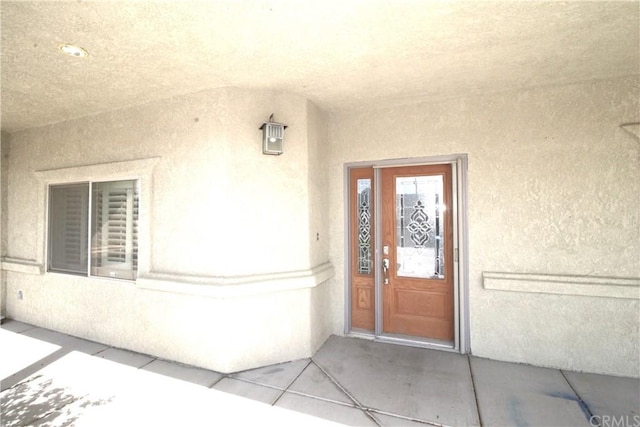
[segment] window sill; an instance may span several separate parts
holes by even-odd
[[[30,260],[9,258],[6,257],[1,259],[1,266],[3,271],[8,271],[34,275],[42,275],[44,272],[44,266],[34,261]]]

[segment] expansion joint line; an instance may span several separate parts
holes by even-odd
[[[478,419],[480,426],[483,426],[482,415],[480,409],[480,407],[476,390],[475,381],[475,380],[469,354],[467,354],[466,357],[468,365],[471,381],[472,390],[474,395],[474,399],[476,407],[476,411],[478,415]]]
[[[559,371],[563,378],[575,395],[577,399],[577,402],[583,412],[588,418],[589,423],[593,426],[597,426],[600,427],[600,422],[598,417],[594,417],[594,415],[587,404],[582,398],[566,376],[563,370],[559,368]],[[594,420],[596,424],[592,424]]]
[[[368,417],[378,425],[382,427],[380,423],[361,403],[332,376],[321,366],[312,359],[311,361],[328,379],[337,387],[355,404],[357,408],[363,411],[366,415]]]
[[[291,380],[289,384],[285,387],[277,397],[271,404],[272,406],[276,406],[275,405],[286,392],[293,384],[302,374],[307,368],[311,363],[311,359],[309,361],[299,373],[296,377]]]

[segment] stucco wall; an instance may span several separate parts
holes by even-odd
[[[226,89],[201,93],[51,126],[21,132],[14,134],[12,164],[15,168],[10,178],[9,204],[11,211],[9,227],[23,230],[8,235],[11,256],[23,259],[34,259],[35,254],[41,251],[42,243],[37,237],[39,210],[35,209],[37,180],[34,171],[153,157],[160,157],[153,176],[151,225],[151,271],[195,275],[227,275],[275,272],[309,268],[307,125],[307,100],[293,96]],[[286,135],[285,152],[282,156],[265,156],[261,154],[261,132],[257,128],[275,112],[275,118],[289,124]]]
[[[3,265],[7,278],[7,314],[11,317],[94,340],[226,372],[310,355],[330,333],[342,333],[344,326],[344,164],[348,162],[468,153],[469,288],[472,353],[490,358],[619,375],[638,375],[639,299],[578,296],[559,288],[559,294],[484,289],[483,272],[508,272],[640,278],[639,191],[638,143],[618,125],[638,120],[639,79],[635,77],[395,107],[373,107],[366,111],[326,114],[306,100],[293,95],[231,88],[199,93],[12,134],[5,208],[7,251]],[[140,278],[136,283],[44,273],[46,183],[101,171],[94,179],[118,177],[134,159],[150,159],[140,176],[147,191],[140,196],[146,210],[141,238]],[[262,156],[258,127],[272,113],[287,126],[283,156]],[[17,290],[23,291],[24,300],[16,299]]]
[[[312,103],[307,101],[308,136],[308,175],[307,186],[309,194],[309,227],[307,231],[309,238],[309,251],[310,265],[319,265],[329,259],[328,177],[326,171],[329,141],[328,132],[329,126],[328,115]],[[319,348],[332,331],[331,323],[329,293],[328,285],[312,289],[310,296],[310,333],[312,337],[312,348]]]
[[[1,132],[0,137],[0,259],[6,255],[6,237],[7,205],[6,201],[7,193],[8,171],[8,164],[10,137],[9,133]],[[6,308],[6,274],[4,270],[0,269],[0,317],[5,316]]]
[[[318,179],[319,168],[310,165],[309,155],[326,144],[327,116],[303,98],[279,93],[226,88],[199,93],[20,132],[12,136],[11,172],[8,182],[8,257],[4,264],[8,277],[7,311],[10,317],[106,343],[226,372],[308,356],[326,339],[329,328],[322,323],[311,329],[311,307],[326,307],[324,282],[331,273],[325,242],[320,247],[315,234],[328,235],[322,221],[326,187],[309,188],[308,181]],[[45,273],[46,185],[54,182],[113,179],[132,176],[141,178],[140,252],[139,277],[136,283]],[[259,126],[273,113],[275,119],[287,124],[283,156],[263,156]],[[326,316],[314,316],[314,322],[325,322]],[[15,298],[20,289],[25,299]],[[309,222],[314,221],[313,240]]]
[[[639,376],[639,298],[614,298],[501,291],[483,289],[482,272],[507,272],[640,278],[640,177],[638,141],[620,128],[620,124],[639,121],[639,77],[633,77],[456,99],[416,105],[333,114],[330,129],[330,166],[331,258],[335,261],[336,275],[331,288],[334,325],[342,325],[343,307],[344,238],[343,165],[348,162],[468,153],[469,286],[471,349],[474,354],[497,359],[595,372]]]
[[[328,258],[329,242],[327,213],[328,209],[328,177],[326,171],[329,147],[328,140],[328,116],[314,104],[309,101],[307,105],[308,119],[308,154],[309,164],[307,186],[310,195],[309,216],[309,226],[308,233],[310,241],[310,254],[311,264],[315,265]]]

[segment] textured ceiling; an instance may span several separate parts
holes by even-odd
[[[290,1],[262,0],[194,2],[190,1],[127,1],[14,2],[0,1],[2,129],[11,132],[223,85],[288,91],[309,98],[327,111],[452,98],[467,93],[480,93],[640,74],[640,2],[481,1],[461,2],[395,0]],[[56,49],[60,43],[73,43],[86,49],[90,55],[83,59],[65,56]]]

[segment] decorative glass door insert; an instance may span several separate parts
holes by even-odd
[[[362,179],[357,179],[357,221],[358,243],[358,274],[372,274],[372,255],[371,210],[371,193],[372,181],[369,177]]]
[[[430,176],[395,177],[396,195],[396,249],[397,275],[404,277],[427,278],[444,278],[444,262],[443,249],[445,226],[443,219],[443,175]]]

